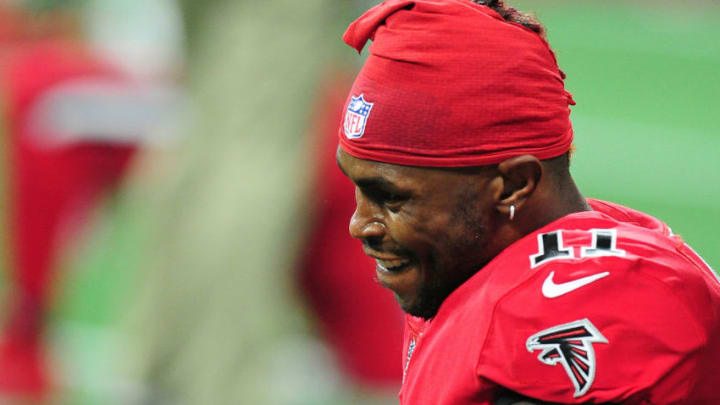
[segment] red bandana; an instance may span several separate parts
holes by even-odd
[[[559,156],[569,149],[573,137],[568,104],[575,104],[563,84],[564,77],[547,42],[534,32],[517,24],[507,22],[494,11],[466,0],[389,0],[372,8],[348,27],[343,39],[360,52],[368,40],[373,40],[368,59],[355,81],[345,106],[343,121],[339,130],[340,146],[348,153],[358,158],[403,165],[444,167],[494,165],[513,156],[531,154],[541,159]]]

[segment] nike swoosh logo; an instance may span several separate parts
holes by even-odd
[[[563,283],[556,284],[553,280],[554,274],[553,270],[545,280],[542,286],[542,292],[545,297],[550,298],[555,298],[561,296],[609,275],[609,272],[605,272],[583,277],[578,279]]]

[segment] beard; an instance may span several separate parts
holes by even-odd
[[[419,292],[415,302],[411,305],[403,305],[401,302],[401,307],[403,311],[413,316],[429,319],[435,316],[441,305],[454,289],[449,289],[439,285],[429,283],[425,283]]]
[[[485,266],[491,260],[482,256],[482,252],[486,252],[488,244],[488,238],[486,219],[479,214],[474,208],[475,195],[468,195],[463,199],[464,203],[458,206],[451,217],[451,225],[458,225],[464,230],[460,237],[450,241],[444,247],[442,256],[446,259],[441,261],[439,257],[432,257],[430,263],[431,270],[425,274],[433,276],[431,280],[425,279],[413,304],[401,304],[401,308],[408,314],[426,319],[434,317],[442,304],[449,295]]]

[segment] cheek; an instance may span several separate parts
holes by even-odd
[[[436,211],[438,214],[425,215],[409,210],[408,211],[395,214],[392,218],[391,233],[391,238],[408,250],[412,250],[412,253],[419,256],[428,256],[432,251],[437,250],[437,246],[448,236],[447,233],[450,227],[450,216],[442,211]]]
[[[428,242],[432,247],[431,252],[436,265],[449,270],[453,270],[477,264],[484,251],[487,237],[485,219],[480,212],[463,212],[453,209],[449,214],[435,216],[424,223],[419,231],[425,235]]]

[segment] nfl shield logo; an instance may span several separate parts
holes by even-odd
[[[374,103],[369,103],[364,100],[363,93],[358,97],[352,96],[347,109],[343,126],[345,135],[349,139],[359,138],[363,135],[365,128],[366,122]]]

